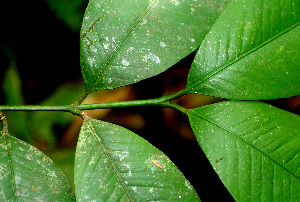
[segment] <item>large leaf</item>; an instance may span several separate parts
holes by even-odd
[[[192,128],[201,147],[218,175],[233,197],[238,201],[297,201],[300,197],[300,117],[296,115],[260,102],[227,101],[190,110],[188,114]]]
[[[63,174],[52,161],[41,152],[32,146],[18,139],[7,134],[5,134],[0,137],[0,200],[3,201],[75,201],[72,190]]]
[[[134,83],[146,78],[156,75],[167,69],[178,61],[192,52],[198,47],[212,25],[229,0],[218,0],[214,1],[206,0],[201,1],[189,0],[168,0],[164,1],[152,0],[134,0],[130,1],[118,0],[114,1],[108,0],[91,0],[86,11],[81,32],[81,66],[86,89],[88,92],[101,89],[110,89]]]
[[[300,93],[300,70],[299,66],[300,32],[299,22],[300,18],[300,1],[296,0],[277,1],[271,0],[235,0],[230,2],[202,43],[193,63],[188,79],[186,90],[192,93],[200,93],[224,98],[250,100],[281,98],[296,95]]]
[[[92,201],[98,199],[105,201],[187,201],[200,201],[191,184],[186,180],[184,176],[172,162],[159,150],[142,138],[130,131],[119,126],[89,118],[84,120],[78,143],[75,159],[75,187],[77,200],[82,201]]]

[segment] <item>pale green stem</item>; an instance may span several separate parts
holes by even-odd
[[[179,111],[183,113],[187,113],[188,109],[185,108],[171,102],[171,101],[180,97],[187,94],[184,90],[171,95],[169,95],[163,96],[159,98],[144,100],[125,101],[115,102],[102,103],[88,104],[75,105],[75,104],[70,105],[58,106],[50,106],[30,105],[14,106],[0,105],[0,111],[62,111],[69,112],[75,115],[81,116],[82,117],[83,115],[81,110],[86,110],[101,109],[121,107],[127,107],[150,106],[158,106],[163,107],[172,108]]]

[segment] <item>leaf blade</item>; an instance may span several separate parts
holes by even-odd
[[[7,70],[3,84],[3,88],[5,97],[5,104],[8,105],[24,105],[25,103],[22,91],[22,82],[17,69],[13,60],[10,66]],[[26,116],[27,116],[26,112],[18,111],[12,112],[14,111],[8,111],[7,113],[6,111],[8,122],[9,122],[13,125],[15,125],[15,127],[10,130],[10,134],[14,136],[30,142],[32,141],[26,121]]]
[[[89,3],[85,16],[81,32],[81,59],[82,73],[87,91],[116,88],[122,86],[134,83],[160,73],[165,70],[196,49],[213,23],[225,6],[228,0],[219,0],[213,3],[206,1],[200,3],[193,1],[184,2],[182,1],[158,1],[154,0],[150,1],[134,1],[126,2],[122,1],[114,2],[110,2],[95,0]],[[203,25],[198,27],[199,24]]]
[[[55,131],[54,126],[58,125],[62,127],[66,127],[67,125],[71,123],[74,117],[69,114],[52,112],[46,113],[37,111],[31,113],[28,119],[30,123],[32,133],[35,134],[35,138],[37,137],[43,141],[47,144],[49,148],[54,148],[57,143],[57,139]],[[84,87],[76,85],[69,83],[65,83],[57,88],[51,95],[41,102],[40,101],[39,105],[45,105],[43,106],[52,105],[66,105],[74,101],[81,94],[79,93],[83,91]]]
[[[285,97],[290,97],[300,93],[299,88],[300,83],[298,75],[299,71],[298,63],[299,59],[297,52],[300,46],[298,38],[300,34],[299,21],[299,2],[293,0],[284,2],[282,4],[269,1],[263,2],[259,0],[253,1],[243,0],[245,1],[232,1],[224,11],[214,26],[201,45],[193,63],[188,79],[186,90],[192,93],[197,93],[197,92],[222,98],[246,100],[252,100],[271,99]]]
[[[296,115],[259,102],[249,102],[229,101],[191,110],[189,117],[193,130],[200,145],[215,170],[228,190],[237,201],[252,200],[260,200],[265,201],[274,200],[276,201],[285,200],[295,201],[299,196],[300,179],[299,148],[300,137],[299,128],[300,118]]]
[[[78,0],[74,1],[64,0],[45,0],[51,10],[56,14],[57,18],[64,22],[67,27],[73,32],[78,33],[80,32],[81,25],[84,12],[82,8],[84,8],[85,5],[86,7],[87,1],[85,0]]]
[[[183,199],[198,201],[199,199],[193,188],[183,175],[171,161],[160,151],[138,136],[124,128],[111,124],[88,118],[85,121],[81,131],[75,158],[75,183],[77,198],[79,200],[99,198],[107,201],[124,200],[128,201],[159,200],[168,200],[175,201]]]
[[[28,200],[57,201],[55,200],[75,201],[75,199],[71,188],[63,174],[53,162],[40,151],[28,144],[7,134],[5,134],[0,137],[0,187],[1,185],[0,197],[3,201],[10,200]]]

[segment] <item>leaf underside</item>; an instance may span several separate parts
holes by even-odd
[[[199,1],[189,0],[168,0],[164,1],[152,0],[139,0],[127,1],[119,0],[115,1],[101,0],[91,0],[88,6],[85,14],[81,31],[81,67],[86,89],[89,92],[96,90],[106,89],[110,89],[131,84],[158,74],[164,71],[195,50],[200,44],[212,25],[226,5],[229,0],[219,0],[211,2],[210,0]]]
[[[275,0],[235,0],[230,2],[224,11],[220,16],[201,45],[196,56],[189,74],[186,90],[191,93],[199,93],[219,97],[231,99],[250,100],[257,100],[289,97],[300,94],[300,79],[299,56],[298,52],[300,48],[300,28],[299,24],[300,18],[300,1],[296,0],[289,0],[285,1]]]
[[[62,172],[58,168],[51,160],[40,151],[28,144],[18,139],[7,134],[0,136],[0,200],[3,201],[75,201],[75,199],[71,188]]]
[[[192,128],[200,145],[210,162],[216,172],[233,197],[238,201],[297,201],[300,197],[300,152],[299,148],[300,142],[300,117],[296,115],[260,102],[227,101],[191,110],[188,114]]]
[[[90,201],[98,199],[105,201],[155,201],[159,200],[164,201],[200,201],[192,186],[174,164],[160,151],[142,138],[130,131],[119,126],[89,118],[84,120],[77,147],[75,161],[75,181],[76,197],[78,201]]]

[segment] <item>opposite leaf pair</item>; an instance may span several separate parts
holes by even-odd
[[[82,71],[87,93],[96,90],[109,89],[131,84],[158,74],[167,69],[192,52],[201,44],[194,61],[187,81],[186,93],[197,93],[230,99],[249,100],[261,100],[288,97],[299,94],[299,73],[297,51],[300,47],[299,36],[299,18],[300,8],[299,1],[291,0],[283,2],[279,1],[245,0],[234,0],[228,4],[225,10],[221,13],[228,1],[223,0],[213,1],[160,1],[156,0],[148,1],[120,1],[116,2],[91,0],[86,10],[81,33],[81,61]]]
[[[168,1],[132,2],[135,13],[126,6],[116,9],[120,5],[107,2],[91,1],[88,7],[83,25],[81,44],[82,71],[87,91],[114,88],[133,83],[160,73],[200,46],[191,68],[186,87],[182,94],[198,93],[230,99],[245,100],[262,100],[289,97],[300,93],[299,71],[297,50],[300,46],[299,39],[299,2],[292,0],[288,1],[234,0],[229,3],[225,1],[218,1],[210,8],[211,2],[185,1]],[[297,162],[299,138],[299,117],[259,102],[242,102],[237,101],[222,103],[188,111],[194,132],[203,150],[226,186],[235,199],[244,201],[249,198],[271,200],[297,199],[299,186],[298,164]],[[217,17],[227,3],[226,9]],[[101,13],[101,19],[96,19]],[[162,14],[168,19],[163,19]],[[207,25],[203,24],[204,18]]]
[[[188,112],[192,127],[199,143],[216,171],[225,185],[236,200],[243,201],[249,198],[265,200],[296,200],[300,197],[297,187],[300,188],[299,173],[299,155],[298,146],[300,141],[299,116],[281,110],[263,103],[253,102],[229,101],[194,109]],[[84,200],[102,199],[106,201],[139,200],[163,200],[174,201],[178,200],[191,201],[199,200],[196,192],[173,163],[160,151],[143,139],[132,132],[119,126],[89,118],[86,118],[81,130],[76,152],[75,163],[75,187],[77,200]],[[45,200],[65,199],[69,201],[75,200],[72,191],[61,171],[53,164],[51,160],[35,148],[5,133],[0,139],[1,153],[0,163],[1,167],[1,176],[0,185],[4,186],[1,193],[2,199],[22,198]]]
[[[109,89],[131,84],[158,74],[162,72],[195,50],[200,46],[188,77],[187,88],[177,95],[192,93],[198,93],[236,100],[223,102],[199,108],[183,111],[189,117],[193,130],[200,145],[215,170],[234,198],[239,201],[251,200],[264,201],[294,201],[300,198],[299,154],[300,133],[299,128],[300,117],[260,102],[237,100],[256,100],[289,97],[300,93],[299,71],[297,50],[300,46],[299,37],[299,1],[293,0],[284,1],[240,0],[227,1],[223,0],[214,1],[180,0],[161,1],[157,0],[127,1],[91,0],[87,8],[81,32],[81,65],[86,90],[79,103],[91,92],[95,90]],[[76,198],[80,201],[99,199],[108,201],[169,200],[199,201],[194,189],[172,162],[160,151],[132,132],[119,126],[85,117],[78,142],[75,160],[75,184]],[[44,200],[75,200],[72,192],[63,175],[51,161],[37,150],[5,133],[0,137],[0,183],[1,187],[0,196],[4,199],[13,199],[18,198]]]

